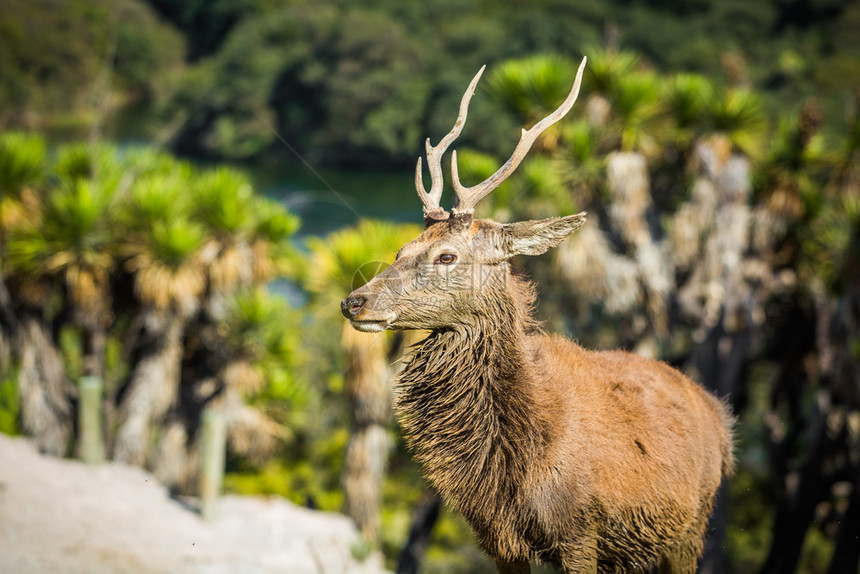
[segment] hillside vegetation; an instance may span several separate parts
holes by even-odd
[[[354,165],[401,165],[412,157],[426,134],[443,133],[462,88],[480,66],[537,53],[576,55],[599,46],[638,52],[642,66],[656,71],[701,73],[721,85],[752,88],[761,94],[768,116],[777,117],[783,107],[815,95],[830,121],[842,120],[860,72],[860,5],[849,0],[705,0],[665,2],[618,0],[598,3],[551,0],[534,2],[438,1],[414,3],[374,0],[358,4],[333,0],[220,0],[214,3],[130,0],[115,3],[62,0],[56,3],[3,0],[0,27],[0,125],[37,125],[64,122],[99,109],[107,90],[142,99],[158,110],[160,120],[147,122],[150,132],[185,154],[248,159],[276,153],[280,161],[296,159],[284,153],[278,134],[311,160]],[[482,148],[496,148],[510,126],[494,107],[474,111],[468,137]]]

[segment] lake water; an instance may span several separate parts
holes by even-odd
[[[298,236],[323,235],[339,228],[356,223],[361,218],[371,218],[402,222],[423,223],[421,204],[414,187],[414,174],[409,172],[377,172],[308,168],[304,166],[292,166],[277,168],[251,165],[242,167],[252,178],[258,190],[268,196],[280,200],[292,211],[301,217],[302,227]]]

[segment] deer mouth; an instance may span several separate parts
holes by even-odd
[[[357,330],[363,332],[374,333],[383,331],[390,326],[394,319],[393,316],[392,318],[383,320],[368,320],[350,319],[351,326]]]

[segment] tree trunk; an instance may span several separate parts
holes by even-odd
[[[837,574],[857,572],[860,568],[860,473],[858,473],[853,484],[848,506],[841,517],[839,530],[836,539],[836,545],[826,574]]]
[[[113,450],[113,458],[118,461],[141,466],[146,463],[151,450],[151,428],[153,423],[161,421],[177,399],[181,372],[183,321],[179,315],[170,313],[164,314],[149,310],[145,322],[148,337],[139,349],[129,381],[121,400],[119,411],[120,424]]]
[[[13,344],[18,336],[20,330],[20,326],[14,312],[14,309],[9,291],[5,281],[5,278],[0,269],[0,372],[7,372],[11,365],[13,354]]]
[[[160,482],[170,489],[174,493],[179,493],[189,495],[196,494],[199,475],[201,451],[198,433],[189,436],[188,427],[184,419],[177,417],[167,422],[153,458],[152,464],[153,472]]]
[[[856,264],[853,273],[849,268],[844,274],[844,292],[832,307],[833,311],[827,315],[825,324],[819,331],[826,329],[829,336],[819,337],[829,339],[830,343],[818,346],[834,347],[832,355],[831,383],[830,388],[836,402],[842,404],[846,418],[846,431],[842,436],[841,447],[844,451],[840,457],[846,476],[854,476],[847,507],[840,517],[835,549],[826,574],[855,573],[860,565],[860,466],[857,462],[860,458],[860,443],[857,439],[857,428],[860,424],[860,357],[856,345],[860,338],[860,288],[858,282]]]
[[[348,367],[345,376],[345,387],[352,406],[353,430],[347,450],[343,479],[346,501],[346,512],[354,520],[365,539],[373,543],[378,542],[379,528],[379,513],[381,502],[381,490],[390,444],[386,429],[390,410],[389,387],[390,372],[386,358],[386,339],[382,335],[357,332],[347,324],[343,332],[343,343],[347,357]]]
[[[738,401],[741,395],[739,391],[742,387],[742,370],[748,359],[747,354],[749,350],[749,331],[745,329],[733,334],[725,333],[722,320],[710,330],[706,339],[693,351],[692,361],[703,385],[719,397],[730,400],[733,412],[738,412]],[[728,519],[727,508],[729,503],[728,494],[728,484],[724,481],[720,488],[711,517],[700,569],[701,574],[720,574],[727,571],[728,562],[723,543],[727,529]]]
[[[640,273],[638,279],[645,295],[645,310],[650,326],[650,334],[661,342],[668,334],[668,297],[673,285],[672,276],[674,272],[671,259],[663,254],[652,233],[649,217],[653,217],[654,209],[651,196],[649,173],[645,157],[638,153],[630,152],[619,152],[608,155],[607,172],[607,182],[612,199],[609,209],[609,221],[627,245],[627,250],[638,264]],[[647,343],[641,346],[642,354],[655,355],[654,344]]]
[[[807,458],[799,472],[794,488],[789,491],[778,507],[773,525],[773,535],[768,555],[760,574],[778,574],[795,572],[807,531],[814,518],[815,508],[827,488],[823,474],[822,465],[827,447],[827,410],[830,404],[826,391],[820,391],[810,425],[810,434]]]
[[[62,358],[47,328],[38,317],[28,314],[21,319],[16,345],[20,359],[18,378],[22,432],[34,437],[41,452],[62,456],[66,454],[72,435],[74,416],[71,400],[74,389],[66,374]]]
[[[92,327],[88,326],[83,328],[83,344],[82,375],[98,377],[99,379],[104,380],[104,373],[105,351],[107,337],[105,329],[102,325]]]
[[[417,574],[423,560],[432,530],[438,519],[442,504],[441,499],[436,492],[427,494],[417,505],[406,543],[400,555],[396,572],[398,574]]]
[[[698,572],[702,574],[722,574],[728,571],[728,561],[723,544],[728,525],[728,482],[724,481],[718,491],[717,498],[710,519],[703,554]]]

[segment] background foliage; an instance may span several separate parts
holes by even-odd
[[[826,119],[838,122],[858,74],[860,8],[849,0],[802,0],[660,2],[615,0],[601,3],[548,0],[533,2],[438,1],[406,4],[382,0],[353,3],[331,0],[225,0],[198,2],[124,0],[120,3],[61,1],[57,10],[52,3],[3,0],[0,42],[2,124],[35,125],[58,122],[91,110],[105,61],[113,62],[111,85],[126,94],[157,103],[164,124],[147,120],[150,132],[185,153],[244,158],[281,152],[277,132],[309,158],[352,165],[403,165],[426,134],[443,132],[463,86],[481,64],[493,65],[512,57],[544,52],[578,54],[587,46],[605,45],[634,50],[656,70],[704,74],[724,85],[757,89],[770,110],[814,95],[820,99]],[[510,125],[497,118],[497,110],[475,111],[471,122],[481,128],[465,134],[483,149],[495,149]]]

